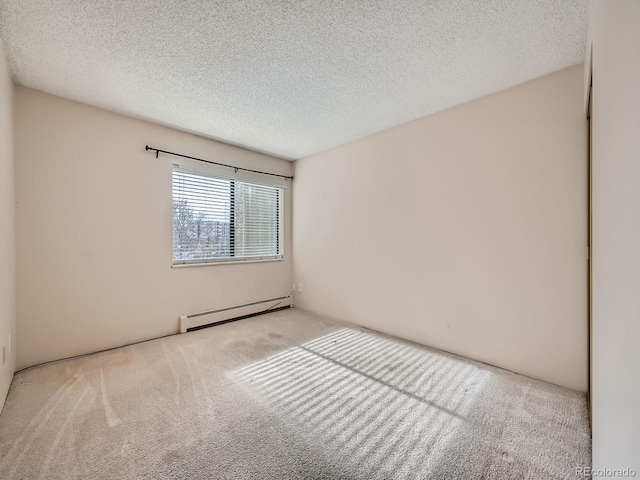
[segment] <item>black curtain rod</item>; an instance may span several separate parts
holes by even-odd
[[[239,167],[203,159],[191,156],[181,154],[164,150],[151,147],[146,144],[145,149],[147,151],[151,150],[156,152],[156,158],[158,158],[160,152],[161,153],[189,159],[206,163],[220,166],[234,169],[236,172],[240,170],[260,174],[273,176],[293,180],[294,176],[289,176],[255,170]]]

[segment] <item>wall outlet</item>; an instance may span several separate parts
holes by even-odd
[[[298,292],[301,293],[302,293],[303,289],[302,283],[298,283]]]

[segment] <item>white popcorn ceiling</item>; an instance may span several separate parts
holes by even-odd
[[[588,0],[352,0],[263,1],[149,0],[0,0],[0,34],[17,83],[67,98],[140,117],[288,159],[299,158],[582,62],[586,35]]]

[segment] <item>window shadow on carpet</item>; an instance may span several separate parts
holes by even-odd
[[[450,443],[464,424],[476,397],[482,394],[485,385],[492,373],[451,356],[440,354],[399,341],[353,329],[344,328],[234,371],[230,377],[257,396],[305,433],[310,442],[319,443],[329,456],[337,456],[340,464],[345,462],[365,477],[416,473],[433,471]]]

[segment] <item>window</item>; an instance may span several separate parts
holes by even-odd
[[[282,260],[281,229],[282,187],[263,185],[202,172],[188,170],[174,165],[172,180],[173,242],[173,265],[239,261]]]

